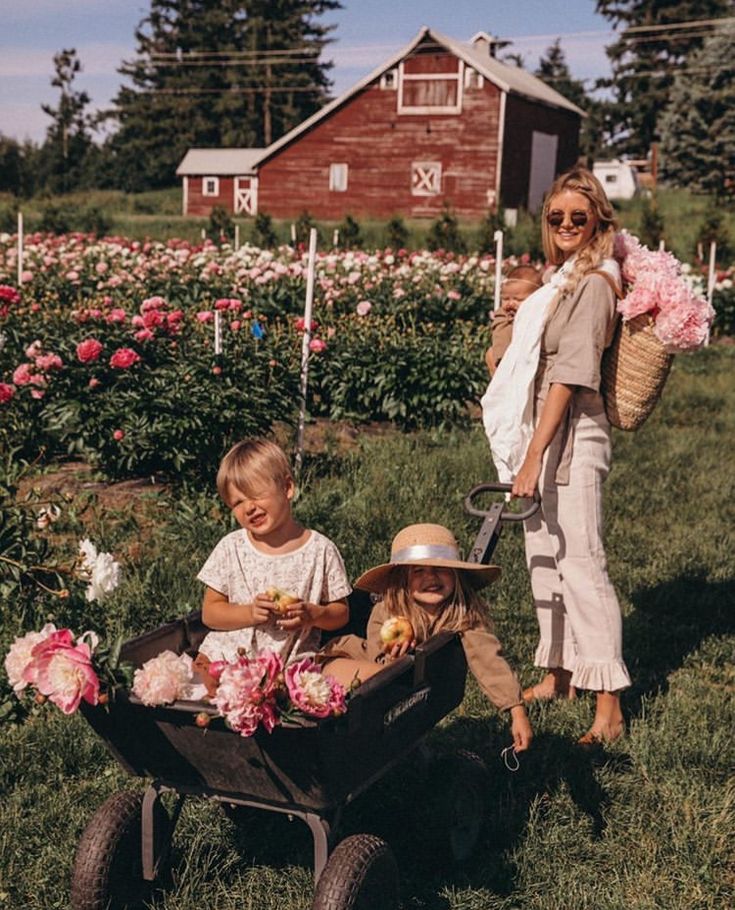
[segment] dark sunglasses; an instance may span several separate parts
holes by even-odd
[[[584,211],[579,210],[571,212],[570,219],[573,226],[580,228],[586,225],[590,217],[588,213]],[[565,213],[558,211],[552,211],[547,214],[546,219],[549,226],[553,228],[559,228],[564,223],[565,217]]]

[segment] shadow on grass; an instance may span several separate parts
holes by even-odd
[[[713,582],[694,575],[685,575],[657,586],[635,590],[630,597],[636,610],[624,621],[624,644],[626,660],[632,679],[632,686],[623,695],[624,710],[631,715],[640,714],[642,701],[646,696],[667,690],[669,675],[680,668],[689,654],[698,648],[708,636],[735,633],[735,580]]]

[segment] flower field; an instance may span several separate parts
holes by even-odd
[[[33,457],[43,446],[49,454],[74,454],[101,468],[108,477],[163,475],[199,481],[210,479],[220,454],[234,439],[268,430],[277,420],[292,424],[297,416],[306,273],[306,252],[285,247],[272,251],[176,241],[161,243],[71,234],[59,237],[35,234],[26,238],[19,288],[16,237],[0,234],[0,434],[22,454]],[[495,264],[493,257],[385,250],[372,253],[351,251],[321,253],[317,259],[307,408],[311,415],[362,422],[388,419],[403,428],[454,424],[466,418],[468,403],[477,401],[487,381],[481,354],[489,341],[487,313],[492,304]],[[732,331],[735,313],[732,269],[719,275],[714,298],[720,331]],[[701,294],[704,279],[686,266],[687,281]],[[215,352],[215,331],[221,340],[221,353]]]

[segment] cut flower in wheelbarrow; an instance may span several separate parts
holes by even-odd
[[[281,657],[266,649],[252,658],[242,653],[233,662],[215,661],[208,664],[207,673],[214,682],[211,702],[230,728],[244,736],[252,736],[260,726],[270,733],[277,725],[287,722],[297,722],[304,718],[321,718],[343,714],[347,708],[348,691],[309,657],[285,665]],[[206,685],[194,661],[187,655],[177,655],[170,651],[165,651],[149,660],[135,672],[132,693],[145,704],[151,706],[166,704],[179,699],[202,700],[207,697]]]

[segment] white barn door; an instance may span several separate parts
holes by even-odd
[[[257,214],[257,201],[258,177],[236,177],[234,180],[234,213],[238,214],[253,215]]]
[[[558,136],[535,131],[532,134],[531,160],[530,167],[528,201],[528,210],[533,213],[537,212],[541,206],[545,192],[546,192],[555,178],[558,141]]]

